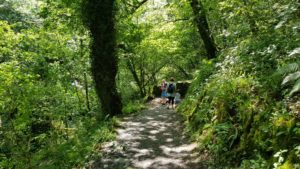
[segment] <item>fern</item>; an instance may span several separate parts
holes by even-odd
[[[299,71],[300,71],[300,63],[292,63],[290,64],[289,64],[278,70],[280,71],[278,73],[282,75],[285,75]]]
[[[292,84],[292,89],[289,94],[289,96],[291,96],[297,92],[299,92],[300,90],[300,63],[291,63],[293,64],[289,64],[279,70],[278,73],[284,76],[284,78],[282,82],[283,87],[284,86],[288,84]]]
[[[298,79],[295,83],[293,87],[293,88],[289,94],[289,95],[293,95],[295,93],[300,91],[300,79]],[[299,73],[300,73],[300,72],[299,71]]]
[[[282,82],[282,85],[285,85],[289,83],[289,82],[293,82],[300,78],[300,71],[296,71],[298,72],[292,73],[287,75]]]

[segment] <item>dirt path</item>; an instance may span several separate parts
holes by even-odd
[[[117,140],[109,143],[104,146],[103,153],[104,155],[101,159],[94,163],[92,168],[103,169],[200,169],[202,168],[199,162],[199,154],[195,151],[196,145],[195,143],[190,143],[187,138],[183,135],[182,122],[180,116],[173,110],[169,110],[164,107],[157,104],[158,100],[156,99],[151,104],[150,109],[145,110],[136,116],[125,118],[121,124],[121,128],[117,130],[118,133]]]

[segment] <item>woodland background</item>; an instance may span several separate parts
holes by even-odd
[[[212,168],[300,168],[300,103],[299,99],[300,83],[300,0],[294,0],[125,0],[80,0],[76,1],[66,0],[0,0],[0,160],[0,168],[81,168],[91,159],[102,155],[97,152],[103,142],[114,139],[114,129],[118,122],[118,117],[139,111],[153,92],[153,87],[159,85],[162,79],[167,79],[173,76],[179,81],[193,81],[183,103],[179,105],[178,112],[185,117],[186,130],[199,145],[201,151],[210,155],[209,163]]]

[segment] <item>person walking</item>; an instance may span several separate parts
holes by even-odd
[[[179,91],[177,89],[177,92],[175,94],[175,100],[174,98],[175,102],[175,105],[179,104],[181,101],[181,95]]]
[[[160,89],[161,87],[161,104],[164,104],[162,105],[166,104],[167,92],[167,83],[165,79],[163,79],[162,83]]]
[[[168,110],[170,108],[175,108],[175,104],[174,100],[176,92],[176,85],[174,77],[173,76],[170,80],[171,81],[167,84],[167,88],[168,104],[168,108],[167,106]]]

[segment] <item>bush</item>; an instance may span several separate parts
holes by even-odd
[[[297,96],[285,98],[285,93],[281,93],[281,89],[280,84],[283,77],[275,75],[270,77],[268,72],[274,72],[277,68],[277,63],[282,62],[276,53],[262,53],[255,55],[251,54],[251,48],[264,48],[265,43],[263,40],[257,41],[253,39],[253,41],[249,40],[238,48],[224,50],[215,64],[203,66],[191,86],[187,97],[177,110],[185,116],[187,129],[198,142],[200,147],[203,151],[207,150],[212,158],[211,167],[216,167],[221,166],[231,168],[270,168],[275,166],[279,168],[288,168],[299,166],[298,157],[295,152],[295,148],[298,144],[299,129],[298,122]],[[275,154],[282,150],[286,150],[285,153],[280,154],[280,158]],[[244,53],[246,46],[248,51]]]
[[[124,114],[129,115],[127,114],[132,114],[140,111],[141,110],[146,108],[144,104],[139,101],[132,101],[134,102],[130,102],[126,104],[123,108],[123,110],[122,110]]]

